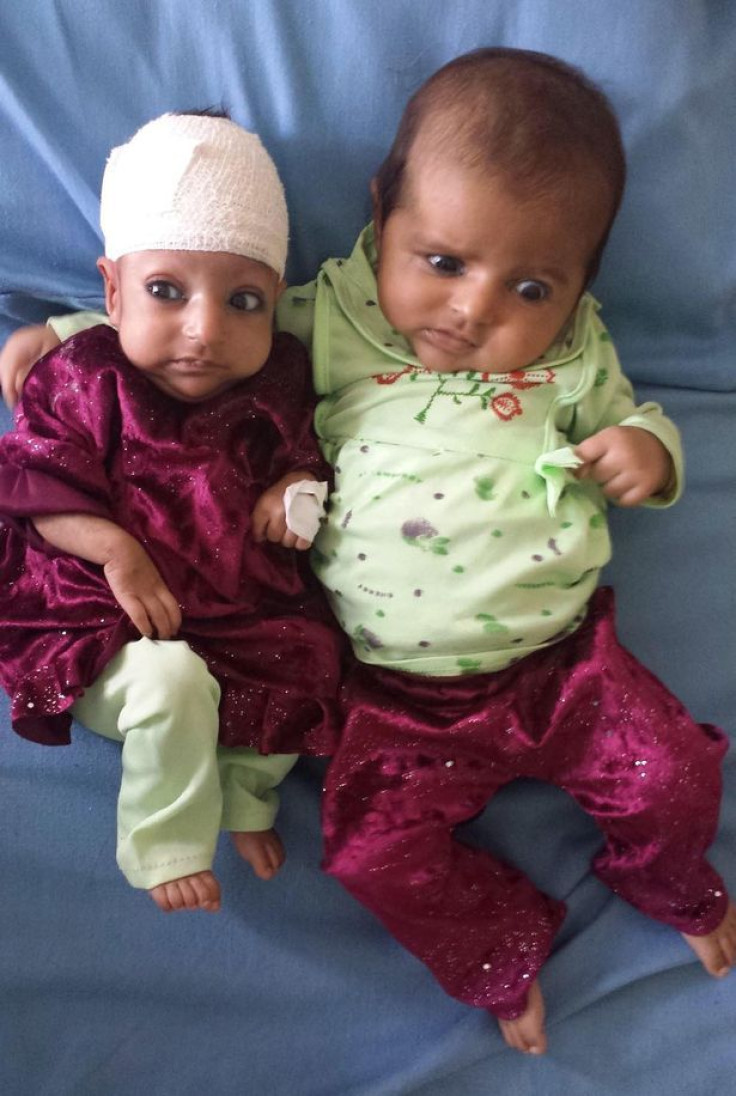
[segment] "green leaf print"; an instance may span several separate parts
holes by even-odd
[[[456,660],[456,665],[460,668],[463,673],[472,673],[478,671],[481,666],[481,660],[468,657],[461,657]]]
[[[402,539],[410,546],[417,547],[424,551],[428,551],[433,554],[445,556],[449,554],[449,550],[447,546],[450,544],[450,538],[444,537],[427,538],[423,537],[410,537],[404,536]]]
[[[488,634],[501,634],[510,632],[508,627],[501,623],[492,615],[484,613],[480,613],[475,615],[475,619],[483,623],[483,631]]]
[[[477,497],[483,501],[491,501],[495,498],[494,489],[495,483],[489,476],[478,476],[474,478],[475,490]]]

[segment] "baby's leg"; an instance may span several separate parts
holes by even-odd
[[[526,1007],[524,1013],[516,1019],[506,1020],[499,1019],[499,1024],[504,1041],[512,1048],[528,1054],[536,1055],[543,1054],[547,1048],[547,1040],[545,1028],[545,1009],[541,991],[538,982],[534,982],[530,988]]]
[[[298,754],[279,754],[263,755],[252,749],[242,748],[218,748],[217,754],[223,798],[221,828],[230,831],[232,841],[239,854],[249,863],[257,877],[266,880],[272,878],[284,863],[285,855],[281,839],[272,827],[280,804],[275,789],[295,764]]]
[[[381,755],[359,745],[360,727],[356,727],[355,747],[348,740],[337,754],[328,773],[323,802],[326,871],[340,880],[350,893],[375,914],[400,943],[426,964],[447,993],[467,1004],[490,1011],[502,1021],[502,1033],[509,1045],[537,1054],[545,1050],[544,1012],[536,976],[547,955],[564,911],[563,905],[538,892],[524,875],[485,852],[454,839],[453,828],[482,810],[495,789],[496,776],[476,760],[453,759],[451,746],[440,757],[418,752],[416,746],[401,752],[395,746]]]
[[[182,909],[217,910],[220,903],[220,890],[211,870],[222,808],[216,748],[219,725],[219,687],[202,660],[183,641],[155,641],[145,639],[126,645],[74,707],[74,716],[96,732],[122,741],[123,770],[118,805],[118,864],[132,886],[148,889],[155,903],[165,912]]]
[[[611,618],[600,620],[593,647],[581,669],[575,668],[568,684],[566,712],[549,738],[548,757],[558,759],[552,776],[594,817],[606,838],[606,845],[594,862],[594,870],[612,889],[644,913],[681,931],[711,973],[723,972],[733,963],[734,915],[722,880],[705,858],[716,832],[721,794],[721,763],[726,747],[725,736],[715,728],[697,723],[666,687],[617,642]],[[600,670],[595,678],[591,674],[596,664]]]
[[[683,933],[683,937],[701,961],[706,971],[715,977],[723,977],[730,972],[736,960],[736,906],[730,901],[725,915],[717,927],[710,932],[700,936]]]
[[[595,818],[606,838],[606,845],[594,862],[594,870],[614,891],[644,913],[671,926],[687,936],[701,939],[698,945],[688,941],[712,974],[726,963],[732,924],[725,885],[705,856],[715,836],[720,799],[720,762],[723,744],[709,730],[691,722],[684,729],[671,712],[649,733],[635,735],[629,726],[622,740],[616,733],[604,742],[609,751],[613,742],[619,742],[619,757],[614,761],[605,748],[590,755],[595,774],[582,796],[580,779],[569,789]],[[718,951],[726,947],[719,960]]]
[[[273,878],[282,866],[285,860],[285,853],[282,841],[277,832],[273,828],[262,832],[230,831],[231,839],[240,856],[249,863],[257,877],[266,880]]]

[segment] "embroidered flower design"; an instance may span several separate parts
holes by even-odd
[[[520,391],[546,384],[554,383],[555,379],[554,371],[550,368],[530,370],[515,370],[508,373],[480,373],[479,375],[483,382],[495,381],[502,384],[507,384],[512,388]]]
[[[512,393],[494,395],[489,404],[491,409],[497,417],[503,421],[508,421],[513,418],[522,414],[522,407],[518,396]]]
[[[524,390],[546,384],[553,383],[555,378],[554,371],[548,368],[543,370],[528,371],[520,370],[515,370],[508,374],[507,379],[510,386],[516,390]]]
[[[378,374],[374,378],[379,385],[389,385],[393,384],[402,376],[414,371],[412,366],[406,366],[405,368],[399,371],[390,373]]]

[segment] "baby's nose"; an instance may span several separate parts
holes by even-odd
[[[459,286],[453,298],[453,310],[468,323],[487,325],[492,324],[497,321],[502,305],[502,294],[500,288],[486,279],[469,279]]]
[[[184,322],[184,329],[186,336],[205,345],[210,345],[218,341],[221,324],[221,309],[217,303],[203,297],[191,299],[187,306]]]

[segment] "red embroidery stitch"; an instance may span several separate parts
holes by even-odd
[[[401,376],[414,371],[413,366],[407,366],[402,370],[397,372],[380,374],[376,375],[374,378],[378,384],[385,385],[394,384]]]
[[[508,394],[500,394],[493,397],[490,401],[489,406],[496,416],[503,421],[507,421],[522,414],[522,409],[520,400],[514,393]]]

